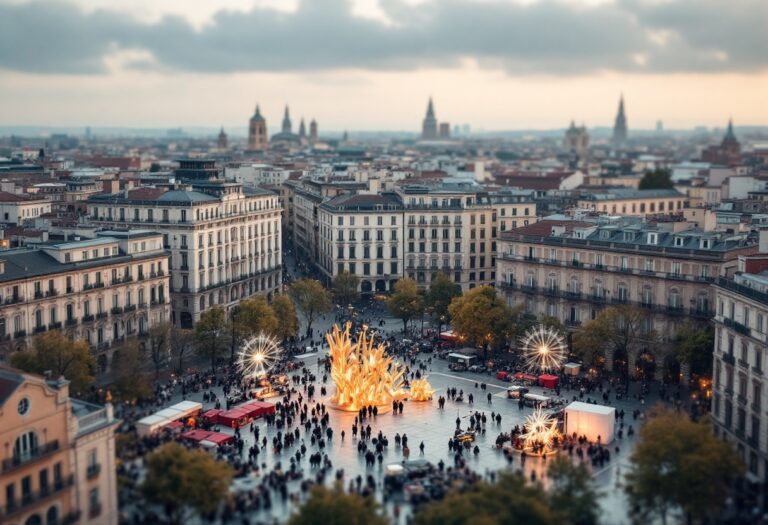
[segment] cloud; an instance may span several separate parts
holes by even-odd
[[[296,11],[287,12],[256,6],[249,10],[221,10],[198,29],[179,16],[167,16],[151,24],[104,8],[86,13],[74,4],[53,0],[35,0],[28,3],[0,3],[0,68],[35,73],[91,74],[109,70],[109,56],[122,51],[144,52],[148,58],[134,63],[136,67],[152,67],[178,71],[212,73],[263,71],[320,71],[341,69],[396,70],[457,66],[469,58],[484,67],[501,68],[511,75],[536,74],[572,75],[606,71],[633,72],[756,72],[768,69],[768,33],[761,27],[768,18],[768,3],[764,0],[621,0],[585,5],[572,1],[541,0],[523,3],[506,0],[430,0],[413,5],[397,0],[380,0],[379,4],[386,21],[355,15],[349,0],[301,0]]]

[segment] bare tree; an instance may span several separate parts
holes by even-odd
[[[192,330],[188,329],[183,329],[173,325],[170,332],[170,347],[171,357],[175,364],[175,372],[178,374],[182,374],[184,367],[184,358],[193,348],[194,338],[194,334]]]

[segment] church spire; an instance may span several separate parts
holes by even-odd
[[[290,134],[292,131],[292,125],[289,113],[289,108],[287,104],[284,112],[284,116],[282,124],[282,132]]]
[[[428,103],[428,105],[426,117],[429,118],[435,118],[435,115],[434,110],[432,97],[430,97]]]
[[[620,97],[619,105],[614,125],[612,141],[615,146],[621,146],[626,142],[628,134],[623,92]]]

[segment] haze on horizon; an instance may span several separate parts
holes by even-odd
[[[322,130],[418,130],[430,95],[434,97],[438,120],[490,130],[559,128],[573,119],[590,127],[612,125],[620,92],[624,92],[630,128],[651,128],[661,119],[666,128],[688,128],[698,125],[723,126],[731,116],[737,125],[768,125],[768,36],[763,27],[768,18],[768,2],[757,0],[223,0],[130,0],[0,0],[0,125],[164,127],[221,125],[238,136],[258,103],[272,128],[279,122],[285,105],[290,104],[293,120],[317,118]]]

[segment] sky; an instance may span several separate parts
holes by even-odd
[[[287,103],[296,126],[300,118],[317,119],[321,130],[419,130],[429,96],[433,96],[438,120],[485,130],[546,129],[565,127],[571,120],[593,127],[612,125],[620,94],[624,95],[630,128],[651,128],[661,119],[667,129],[724,125],[731,116],[736,125],[768,125],[768,0],[0,0],[0,125],[111,126],[151,128],[221,125],[235,135],[245,134],[247,121],[258,103],[271,128],[278,126]]]

